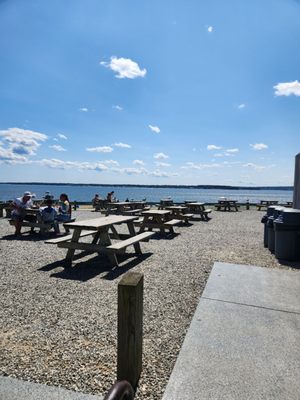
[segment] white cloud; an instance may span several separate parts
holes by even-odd
[[[100,64],[108,68],[117,73],[115,76],[120,79],[126,78],[133,79],[137,78],[138,77],[144,77],[147,73],[146,69],[140,69],[139,65],[135,62],[130,59],[124,58],[123,57],[119,58],[113,56],[110,58],[110,62],[100,62]]]
[[[239,152],[239,149],[237,148],[230,148],[232,149],[227,149],[226,152],[231,153],[235,153]]]
[[[266,166],[262,166],[252,163],[248,163],[241,165],[244,167],[252,168],[258,171],[258,170],[262,170],[267,168]]]
[[[140,165],[141,166],[145,165],[144,161],[142,160],[141,160],[135,159],[137,160],[133,160],[133,164],[136,165]]]
[[[109,146],[98,146],[100,147],[86,148],[87,151],[92,152],[105,153],[109,153],[113,151],[113,148]]]
[[[34,155],[39,146],[41,142],[45,141],[48,137],[44,134],[39,132],[17,128],[8,128],[10,129],[0,131],[0,136],[7,147],[6,151],[7,150],[13,153],[21,155]]]
[[[197,149],[196,148],[192,148],[192,151],[195,152],[196,152]]]
[[[119,170],[119,172],[124,173],[128,175],[138,175],[146,173],[148,171],[144,168],[137,168],[127,167]]]
[[[160,133],[160,128],[158,126],[154,126],[149,124],[148,126],[150,129],[152,131],[156,133]]]
[[[171,164],[163,162],[155,162],[155,165],[159,167],[170,167],[171,165]]]
[[[168,159],[169,157],[169,156],[161,152],[159,153],[154,154],[154,159]]]
[[[120,142],[119,143],[115,143],[114,145],[115,147],[124,148],[129,148],[133,147],[131,145]]]
[[[297,81],[299,80],[296,80],[292,82],[287,82],[279,83],[273,87],[275,90],[275,96],[289,96],[291,95],[300,96],[300,82]]]
[[[124,108],[118,105],[114,105],[113,107],[112,105],[112,108],[118,110],[118,111],[122,111],[123,109]]]
[[[79,111],[84,112],[88,112],[89,111],[88,108],[84,107],[79,108]]]
[[[106,160],[104,161],[101,162],[107,165],[118,166],[119,166],[119,162],[115,160]]]
[[[257,143],[255,144],[251,144],[249,145],[253,148],[251,149],[258,151],[268,149],[268,145],[261,143]]]
[[[212,150],[219,150],[223,148],[220,146],[212,145],[208,145],[207,148],[207,150],[211,151]]]
[[[61,152],[65,151],[67,150],[60,145],[52,145],[48,147],[56,151]]]
[[[12,151],[8,149],[3,149],[5,148],[0,147],[0,162],[9,163],[14,163],[14,162],[18,163],[22,163],[27,162],[27,158],[18,154],[16,154]]]
[[[242,103],[238,105],[238,109],[242,109],[246,107],[247,106],[243,103]]]
[[[211,33],[213,32],[213,26],[209,26],[207,29],[208,32]]]
[[[62,134],[60,134],[56,135],[61,139],[67,140],[68,139],[66,135]]]
[[[222,164],[213,163],[211,164],[207,164],[201,163],[197,164],[193,162],[187,162],[186,165],[181,167],[181,168],[186,169],[190,169],[188,168],[195,169],[199,169],[199,170],[203,169],[218,168],[222,167]]]
[[[43,160],[34,161],[34,163],[51,168],[58,169],[71,169],[86,170],[90,170],[103,171],[108,170],[108,167],[102,163],[79,162],[77,161],[65,161],[57,159],[41,159]]]
[[[179,175],[178,173],[169,173],[158,170],[154,170],[156,171],[149,172],[148,175],[151,176],[162,178],[175,177]]]

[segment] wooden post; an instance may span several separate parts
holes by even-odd
[[[143,274],[132,272],[127,272],[121,280],[118,286],[118,346],[117,369],[117,380],[128,380],[134,389],[137,387],[138,382],[142,369],[142,333],[143,311]]]
[[[300,152],[295,158],[295,164],[294,183],[293,203],[293,208],[300,209]]]

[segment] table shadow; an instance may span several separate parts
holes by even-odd
[[[98,255],[87,260],[77,263],[70,268],[65,268],[61,271],[52,273],[50,277],[54,278],[72,280],[85,282],[101,274],[106,273],[101,279],[110,280],[114,280],[152,255],[152,253],[145,253],[137,256],[135,253],[125,253],[127,254],[117,256],[120,265],[117,267],[113,267],[108,259],[105,255]],[[48,272],[60,267],[64,267],[64,259],[59,261],[56,261],[40,268],[39,271]],[[81,252],[80,254],[74,256],[75,261],[91,253],[85,252]],[[126,262],[128,259],[132,259],[130,261]]]

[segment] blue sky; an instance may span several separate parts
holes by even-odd
[[[300,1],[294,0],[164,0],[139,1],[135,0],[54,0],[50,2],[34,0],[0,0],[0,181],[29,181],[95,183],[182,184],[270,185],[289,185],[293,184],[294,156],[300,151],[300,23]]]

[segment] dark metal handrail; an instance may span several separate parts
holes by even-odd
[[[134,398],[134,391],[131,385],[128,381],[124,380],[120,381],[118,381],[113,384],[109,391],[104,398],[104,400],[133,400]]]

